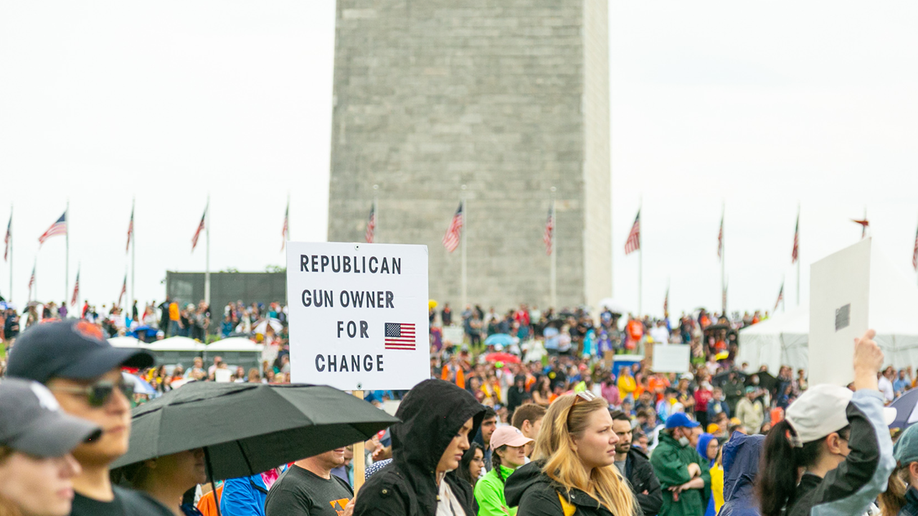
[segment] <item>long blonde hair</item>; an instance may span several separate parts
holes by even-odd
[[[579,489],[593,498],[617,516],[627,516],[635,513],[636,503],[630,488],[614,465],[594,468],[588,477],[579,457],[573,447],[573,439],[581,437],[588,425],[589,417],[593,412],[600,410],[608,410],[607,401],[598,397],[588,401],[576,395],[566,395],[558,398],[550,406],[546,414],[535,445],[534,458],[546,460],[542,470],[549,478],[561,485],[569,492],[573,489]]]

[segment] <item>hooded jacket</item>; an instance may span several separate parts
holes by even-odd
[[[705,467],[709,462],[701,457],[695,448],[690,445],[682,445],[666,432],[661,432],[660,437],[660,442],[651,455],[651,463],[662,488],[663,504],[659,514],[663,516],[703,516],[710,493],[711,482],[709,469]],[[674,500],[673,493],[669,488],[675,486],[679,486],[693,480],[688,471],[688,466],[693,463],[701,468],[701,477],[704,482],[704,489],[691,489],[681,492],[678,502]]]
[[[723,452],[724,480],[724,505],[718,514],[722,516],[760,516],[760,511],[754,491],[754,480],[759,468],[759,460],[765,436],[761,435],[747,436],[735,431],[733,435],[724,446]]]
[[[517,507],[516,516],[562,516],[564,512],[559,495],[564,496],[565,500],[576,508],[575,516],[609,516],[613,514],[596,500],[580,490],[574,489],[568,493],[565,488],[543,473],[541,469],[545,463],[542,459],[525,465],[518,469],[507,479],[504,490],[507,503],[509,507]],[[631,516],[629,515],[614,515],[618,516]]]
[[[438,380],[427,380],[415,386],[402,401],[396,415],[402,421],[391,428],[393,455],[393,462],[367,480],[357,498],[354,512],[355,516],[374,515],[413,516],[434,516],[437,511],[439,489],[436,480],[436,468],[441,457],[466,421],[472,417],[474,425],[469,435],[474,435],[481,423],[485,409],[470,393],[449,382]],[[447,475],[443,480],[463,506],[467,516],[472,516],[472,487],[453,475]]]

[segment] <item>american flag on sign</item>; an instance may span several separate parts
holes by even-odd
[[[798,259],[799,247],[799,213],[795,227],[794,239],[792,253],[792,264],[796,263]]]
[[[70,301],[71,306],[75,305],[77,301],[79,293],[79,269],[75,281],[73,294],[72,296],[71,303]]]
[[[365,239],[367,243],[374,243],[375,238],[376,220],[375,204],[371,208],[366,228]]]
[[[555,216],[553,206],[549,208],[548,216],[543,236],[543,241],[546,246],[546,251],[547,255],[551,255],[553,250],[553,235],[555,223]]]
[[[133,230],[133,223],[134,211],[132,206],[132,210],[130,218],[129,225],[127,233],[127,237],[126,254],[130,249],[130,247]]]
[[[385,338],[384,345],[385,349],[402,350],[416,350],[416,339],[415,324],[411,323],[385,323]]]
[[[205,223],[207,212],[208,207],[205,207],[205,210],[201,220],[192,240],[192,252],[193,252],[197,244],[200,233],[205,229]]]
[[[39,241],[40,245],[44,243],[47,239],[53,236],[60,235],[66,235],[67,232],[66,211],[61,216],[44,234],[39,237]]]
[[[459,207],[455,214],[447,231],[443,238],[442,242],[444,246],[449,252],[453,252],[459,246],[461,233],[463,226],[463,203],[460,203]]]
[[[10,246],[11,238],[11,231],[12,213],[11,213],[4,241],[5,244],[4,261],[7,261],[8,254]]]
[[[639,210],[633,225],[626,241],[625,250],[625,254],[627,255],[635,251],[640,250],[640,210]]]

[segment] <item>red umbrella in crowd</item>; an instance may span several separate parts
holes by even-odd
[[[519,357],[515,355],[509,353],[503,352],[497,352],[486,355],[485,360],[491,362],[496,362],[498,361],[506,363],[520,363],[521,361]]]

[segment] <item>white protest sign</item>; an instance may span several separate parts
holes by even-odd
[[[678,373],[684,373],[690,371],[690,346],[686,345],[668,344],[653,344],[652,370],[655,372]]]
[[[853,380],[853,361],[854,339],[860,337],[868,328],[868,307],[870,276],[871,238],[866,238],[811,265],[811,284],[808,381],[812,385],[827,383],[844,386]]]
[[[406,390],[429,377],[428,256],[427,246],[415,245],[287,242],[287,277],[291,382],[328,385],[343,390]]]

